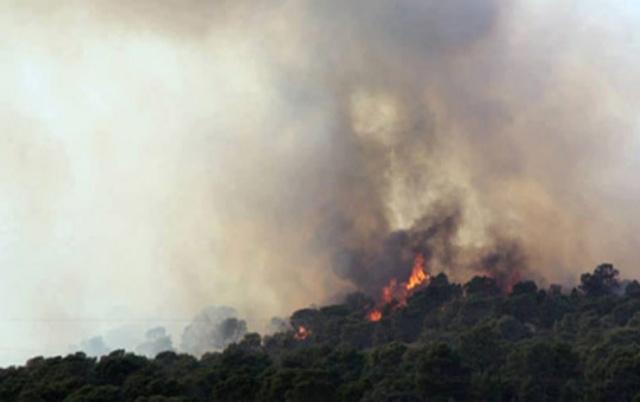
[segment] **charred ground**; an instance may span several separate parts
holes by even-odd
[[[393,302],[383,305],[382,318],[372,323],[367,314],[377,302],[364,294],[351,294],[343,304],[296,311],[290,318],[291,329],[266,337],[252,332],[220,353],[209,353],[198,359],[190,355],[164,352],[151,359],[120,351],[95,359],[79,353],[61,357],[31,359],[25,366],[0,369],[0,401],[379,401],[628,401],[640,399],[640,284],[636,281],[619,281],[617,271],[611,264],[602,264],[592,273],[582,275],[580,285],[566,292],[556,285],[542,290],[532,281],[519,281],[507,292],[494,279],[480,275],[463,284],[451,283],[444,274],[435,275],[429,283],[409,296],[404,306]]]

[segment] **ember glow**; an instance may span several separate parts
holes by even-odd
[[[367,317],[369,321],[374,322],[380,321],[382,317],[382,312],[378,309],[373,309],[375,310],[371,310],[368,314]]]
[[[394,277],[389,281],[388,285],[383,288],[382,293],[382,299],[385,304],[391,303],[394,298],[394,295],[398,286],[397,281]]]
[[[425,267],[425,260],[423,255],[419,253],[415,257],[410,276],[406,282],[399,283],[396,278],[390,279],[388,285],[383,287],[381,301],[384,306],[395,301],[397,307],[406,307],[407,299],[415,290],[428,283],[431,278]],[[382,317],[382,312],[378,307],[368,312],[367,317],[369,321],[374,322],[380,321]]]
[[[300,325],[294,335],[294,338],[298,340],[305,340],[311,333],[312,332],[305,327],[301,325]]]

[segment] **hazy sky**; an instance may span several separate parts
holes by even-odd
[[[628,275],[638,275],[640,137],[638,126],[640,94],[640,10],[635,1],[519,1],[508,7],[497,1],[452,1],[453,7],[406,0],[397,9],[382,1],[177,1],[55,1],[5,0],[0,3],[0,295],[0,364],[18,363],[35,354],[64,353],[87,337],[109,333],[122,340],[156,325],[166,325],[175,337],[204,305],[231,305],[259,331],[270,317],[334,297],[354,286],[335,274],[314,237],[326,203],[342,203],[345,171],[358,183],[364,171],[378,176],[390,228],[402,228],[425,212],[443,192],[461,191],[468,216],[463,235],[476,240],[493,225],[519,232],[547,279],[566,282],[599,261],[612,260]],[[393,168],[379,168],[367,159],[352,172],[347,148],[369,153],[368,143],[376,146],[370,155],[388,157]],[[368,208],[368,189],[357,201],[343,202],[341,212]],[[348,145],[335,133],[346,125],[353,136]],[[423,167],[434,174],[424,178],[411,175]],[[421,130],[436,133],[418,146]],[[407,155],[423,146],[430,157]],[[373,225],[365,218],[353,222],[360,228]]]

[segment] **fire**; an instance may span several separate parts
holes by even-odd
[[[417,288],[426,283],[430,280],[430,276],[426,269],[424,256],[421,254],[417,254],[414,260],[410,276],[406,282],[398,283],[397,279],[393,278],[389,281],[388,285],[383,287],[381,300],[382,304],[388,304],[395,300],[397,304],[396,308],[406,306],[407,299],[412,292]],[[382,317],[381,309],[377,308],[370,311],[367,315],[368,320],[372,322],[378,322]]]
[[[395,290],[397,287],[397,281],[394,277],[393,280],[392,278],[387,286],[383,287],[382,295],[382,299],[385,304],[389,303],[393,300],[394,296]]]
[[[429,280],[430,278],[429,274],[425,270],[425,261],[423,255],[419,254],[415,257],[411,275],[408,281],[405,286],[406,290],[411,290]]]
[[[369,321],[374,322],[380,321],[382,317],[382,312],[378,309],[374,309],[369,312],[367,317]]]
[[[305,340],[311,333],[312,332],[303,326],[301,324],[297,329],[297,330],[294,334],[294,338],[298,340]]]
[[[426,283],[430,280],[430,275],[426,272],[425,265],[425,260],[422,254],[417,254],[414,260],[410,276],[406,282],[398,283],[397,279],[393,278],[389,281],[388,285],[383,288],[382,295],[382,300],[384,304],[388,304],[394,300],[398,303],[399,306],[405,306],[408,296],[418,287]]]

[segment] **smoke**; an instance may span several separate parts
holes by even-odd
[[[157,327],[149,330],[145,335],[146,340],[135,349],[136,353],[150,357],[154,357],[162,352],[174,350],[171,338],[167,333],[165,328],[161,327]]]
[[[182,353],[187,353],[197,356],[201,356],[208,352],[213,352],[222,350],[231,343],[240,341],[247,332],[247,325],[245,321],[238,318],[236,310],[227,306],[208,306],[198,313],[182,330],[181,339],[178,351]],[[71,345],[68,349],[69,354],[81,351],[90,356],[102,356],[119,349],[132,350],[139,354],[152,358],[162,352],[175,350],[171,336],[165,327],[159,326],[146,330],[142,339],[140,337],[139,326],[121,326],[110,330],[103,336],[93,336],[82,341],[77,345]],[[289,328],[285,321],[273,318],[270,323],[273,332],[285,330]]]
[[[108,354],[111,350],[105,343],[103,338],[101,336],[97,336],[82,341],[79,346],[75,346],[75,345],[70,348],[69,353],[74,353],[79,350],[83,351],[87,356],[97,357]]]
[[[236,342],[240,341],[247,332],[247,326],[245,321],[237,318],[235,310],[229,307],[221,306],[209,306],[198,314],[190,325],[185,328],[182,337],[181,346],[181,350],[187,353],[197,356],[201,356],[207,352],[220,351],[230,344]]]
[[[72,344],[67,349],[68,353],[84,352],[87,356],[98,357],[106,355],[115,350],[129,350],[151,358],[164,351],[173,351],[174,349],[171,337],[164,327],[158,327],[152,328],[146,331],[143,338],[131,328],[119,327],[110,330],[103,336],[93,336],[83,340],[78,344]]]
[[[523,32],[518,24],[536,12],[546,15],[551,10],[499,5],[495,2],[370,2],[310,7],[311,21],[301,29],[304,44],[323,57],[299,81],[296,69],[288,73],[287,85],[295,92],[313,92],[304,99],[326,113],[325,119],[331,123],[329,147],[317,150],[320,178],[305,180],[304,203],[318,209],[318,221],[299,220],[319,237],[319,249],[332,253],[338,274],[372,293],[391,277],[405,276],[411,266],[412,252],[420,251],[430,256],[429,270],[445,271],[461,281],[474,272],[491,273],[506,285],[523,276],[562,282],[573,281],[577,271],[587,269],[613,251],[612,242],[602,233],[610,233],[609,222],[614,218],[620,241],[632,248],[633,227],[624,223],[632,213],[628,205],[616,219],[612,206],[601,204],[629,191],[601,193],[601,186],[615,180],[612,176],[599,177],[602,170],[617,167],[622,149],[613,144],[618,141],[635,141],[635,120],[620,114],[616,107],[628,108],[637,101],[634,88],[627,91],[603,80],[607,70],[598,59],[599,50],[589,48],[580,33],[570,33],[558,43],[540,43],[544,29],[556,32],[555,26],[524,25],[533,32]],[[631,261],[623,247],[614,248],[622,263]],[[613,41],[618,33],[592,29]],[[558,21],[574,17],[556,10]],[[637,74],[628,81],[637,84]],[[436,244],[418,244],[426,239]]]
[[[372,293],[391,276],[406,276],[416,250],[425,254],[430,272],[445,271],[458,281],[480,272],[492,274],[506,285],[522,275],[565,284],[603,260],[612,261],[627,275],[635,275],[639,188],[634,179],[640,147],[636,117],[640,91],[637,30],[640,8],[628,0],[605,6],[593,0],[569,2],[562,6],[546,1],[501,2],[492,0],[312,1],[136,1],[68,1],[46,4],[32,0],[0,4],[0,104],[0,266],[4,275],[0,290],[13,302],[2,307],[2,344],[24,350],[40,344],[50,354],[73,339],[107,331],[115,321],[164,326],[175,339],[193,314],[209,304],[233,305],[251,328],[263,328],[269,318],[311,303],[321,303],[355,288]],[[8,352],[0,361],[14,362],[27,356]]]

